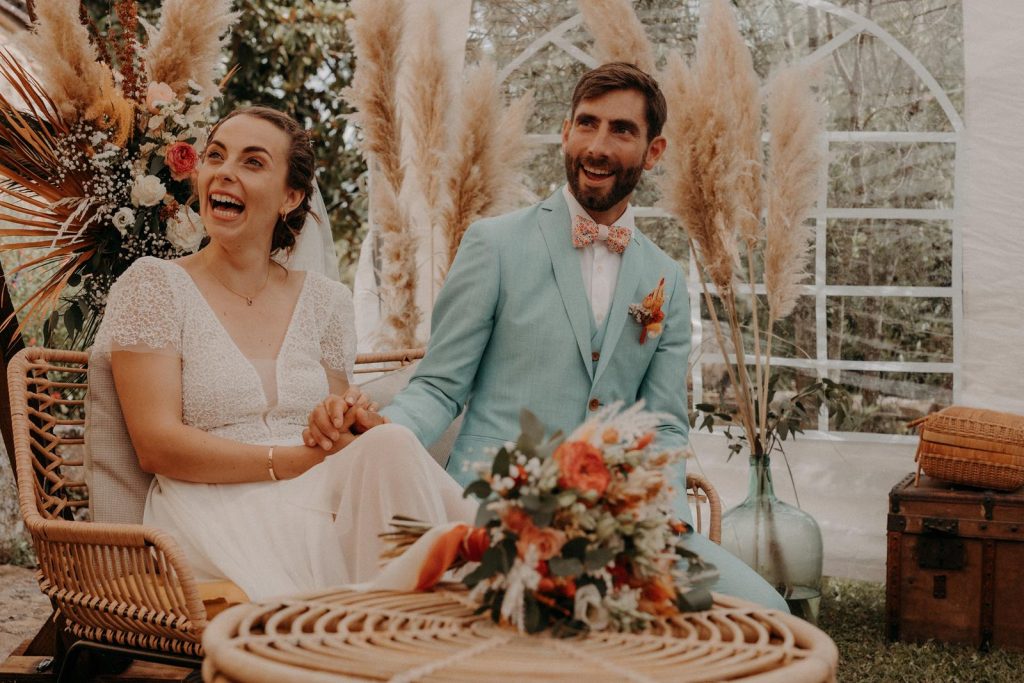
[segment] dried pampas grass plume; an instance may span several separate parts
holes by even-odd
[[[485,62],[468,70],[459,103],[460,118],[454,126],[459,132],[448,161],[447,189],[450,203],[443,215],[443,223],[448,241],[448,263],[450,267],[462,238],[472,221],[483,214],[491,200],[491,191],[495,176],[501,172],[501,161],[489,139],[498,133],[501,116],[501,97],[497,80],[497,70],[493,62]]]
[[[648,74],[653,74],[655,67],[654,50],[639,19],[634,11],[631,0],[577,0],[584,23],[594,39],[599,58],[604,62],[624,62],[633,64]]]
[[[762,237],[761,217],[763,210],[763,154],[761,140],[761,99],[758,79],[753,66],[752,56],[741,35],[735,15],[727,0],[712,0],[705,17],[705,30],[702,35],[704,49],[698,49],[696,61],[697,78],[705,82],[717,83],[716,94],[720,110],[729,111],[733,119],[731,130],[737,155],[736,202],[734,216],[736,227],[750,250]]]
[[[450,86],[444,56],[440,46],[438,19],[433,12],[427,12],[426,22],[411,41],[412,47],[406,61],[402,92],[403,111],[408,113],[406,119],[409,129],[412,148],[409,161],[427,204],[432,210],[432,226],[435,222],[444,176],[437,171],[442,167],[444,152],[447,146],[447,115],[451,102]]]
[[[356,112],[350,117],[361,129],[363,136],[362,147],[370,172],[370,202],[372,209],[371,221],[376,230],[382,265],[379,270],[382,326],[378,334],[379,343],[388,348],[409,348],[417,345],[415,334],[422,315],[416,304],[416,235],[399,199],[406,176],[401,160],[401,125],[397,100],[401,37],[404,20],[404,3],[400,0],[353,0],[352,5],[353,17],[347,25],[354,44],[357,66],[350,86],[341,93]]]
[[[531,153],[526,140],[526,124],[533,107],[532,95],[527,93],[504,109],[495,65],[491,62],[484,62],[469,70],[463,87],[459,104],[460,118],[454,125],[459,132],[448,160],[448,176],[447,185],[449,201],[442,217],[448,241],[448,266],[452,263],[463,235],[473,221],[511,209],[530,197],[520,166]]]
[[[810,253],[808,246],[814,231],[805,222],[816,200],[823,157],[820,136],[825,112],[809,86],[815,80],[807,69],[791,66],[780,71],[773,77],[769,86],[768,110],[769,146],[767,230],[764,276],[771,320],[778,320],[787,316],[795,307],[799,285],[804,276]]]
[[[112,129],[115,142],[120,145],[131,134],[134,109],[132,103],[124,98],[116,87],[111,69],[100,60],[95,48],[90,42],[88,30],[80,21],[78,0],[49,0],[36,6],[38,20],[31,32],[20,41],[19,49],[36,65],[36,70],[46,90],[63,119],[69,123],[76,123],[81,111],[83,118],[103,129]]]
[[[663,132],[668,142],[662,166],[664,170],[659,181],[663,206],[683,223],[708,276],[722,295],[732,291],[737,248],[734,234],[728,222],[734,213],[732,204],[738,168],[729,149],[729,127],[733,121],[717,112],[707,97],[706,88],[698,81],[678,52],[671,52],[661,76],[662,88],[668,104],[669,115]]]
[[[353,18],[346,24],[353,43],[357,66],[350,86],[342,90],[342,95],[356,111],[350,117],[363,133],[362,148],[366,156],[377,163],[382,174],[397,192],[404,180],[400,150],[400,124],[395,94],[397,90],[400,47],[404,17],[404,3],[400,0],[352,0]]]
[[[204,93],[213,93],[217,87],[211,76],[218,66],[228,30],[238,17],[238,13],[230,11],[231,0],[164,0],[158,28],[147,25],[148,45],[142,54],[150,81],[167,83],[178,95],[186,94],[190,80],[198,84]]]

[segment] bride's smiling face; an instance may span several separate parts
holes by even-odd
[[[281,214],[293,210],[301,201],[303,193],[287,186],[290,144],[289,135],[268,121],[248,115],[238,115],[223,121],[215,130],[206,146],[197,177],[197,186],[203,223],[212,240],[229,240],[240,237],[265,239],[269,245],[277,219]]]

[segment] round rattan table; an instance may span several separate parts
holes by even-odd
[[[215,617],[204,633],[203,679],[209,683],[308,683],[324,681],[557,681],[749,681],[785,683],[834,681],[838,659],[837,647],[825,633],[797,618],[719,595],[712,610],[664,619],[643,633],[597,633],[569,639],[540,635],[521,635],[513,629],[495,625],[487,616],[475,614],[463,591],[441,589],[426,593],[358,592],[340,589],[311,596],[269,603],[237,605]]]

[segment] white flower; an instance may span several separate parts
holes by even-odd
[[[593,630],[601,630],[607,627],[609,616],[607,608],[603,604],[602,598],[595,584],[588,584],[576,590],[574,598],[574,618],[586,624]]]
[[[119,231],[122,236],[126,234],[128,228],[134,224],[135,220],[135,215],[133,209],[126,207],[122,207],[112,216],[112,222],[115,228]]]
[[[500,609],[500,613],[508,622],[517,627],[520,632],[525,632],[526,628],[525,619],[525,594],[536,590],[542,577],[534,568],[537,563],[537,555],[536,548],[531,546],[527,553],[525,558],[516,560],[506,577],[506,591]]]
[[[148,130],[156,130],[164,125],[165,118],[162,114],[157,116],[153,116],[149,119],[148,124]]]
[[[152,206],[161,202],[166,194],[166,188],[158,177],[151,175],[141,176],[136,178],[131,190],[131,197],[132,203],[136,206]]]
[[[205,234],[205,230],[203,226],[199,215],[194,212],[191,208],[183,206],[167,221],[166,236],[169,242],[179,250],[189,252],[194,252],[198,249]]]

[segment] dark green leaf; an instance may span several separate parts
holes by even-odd
[[[492,490],[490,484],[486,481],[482,479],[477,479],[466,486],[463,493],[463,497],[474,496],[482,500],[490,496]]]
[[[502,568],[503,552],[499,547],[492,547],[485,551],[477,568],[465,577],[464,576],[463,582],[467,587],[472,588],[481,581],[490,578],[499,572]]]
[[[548,559],[548,566],[551,574],[558,577],[571,576],[576,576],[583,572],[584,566],[580,560],[574,557],[569,558],[559,557]]]
[[[78,306],[72,305],[65,310],[64,317],[64,324],[70,335],[74,335],[81,330],[83,321],[82,313]]]
[[[699,411],[706,413],[712,413],[716,411],[716,407],[712,404],[705,403],[695,404],[695,408]]]
[[[498,451],[492,465],[492,475],[496,477],[507,477],[510,469],[510,454],[504,447]]]
[[[561,552],[562,557],[567,558],[575,558],[582,562],[586,556],[588,541],[585,537],[578,537],[569,541],[563,545]]]
[[[588,571],[593,571],[605,567],[613,559],[615,554],[611,548],[601,547],[587,551],[584,565]]]
[[[498,513],[486,505],[480,504],[478,508],[474,524],[475,527],[480,528],[486,527],[493,522],[498,521]]]
[[[543,422],[535,415],[527,409],[523,408],[520,415],[521,436],[527,440],[529,444],[535,447],[540,444],[544,437],[545,429]]]
[[[678,594],[676,603],[681,612],[686,612],[703,611],[711,608],[712,604],[712,597],[710,591],[704,588],[696,588]]]
[[[527,593],[524,597],[524,625],[527,633],[536,633],[544,629],[545,624],[542,617],[541,606],[531,593]]]

